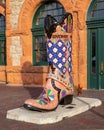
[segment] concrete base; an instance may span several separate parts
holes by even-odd
[[[53,111],[49,112],[40,112],[27,110],[23,108],[23,107],[7,111],[7,116],[5,116],[9,119],[11,119],[21,121],[32,123],[39,124],[44,124],[55,123],[62,120],[66,117],[71,117],[75,115],[77,115],[90,109],[93,107],[96,107],[101,105],[101,101],[99,99],[91,98],[79,97],[75,97],[73,100],[72,104],[66,105],[59,105],[57,109]]]

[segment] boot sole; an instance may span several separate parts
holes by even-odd
[[[43,109],[32,106],[28,104],[25,104],[22,106],[28,110],[42,112],[46,112],[55,110],[58,106],[58,105],[54,108],[49,110],[47,109]],[[67,105],[72,103],[73,99],[73,95],[68,95],[66,96],[60,100],[59,104],[62,105]]]

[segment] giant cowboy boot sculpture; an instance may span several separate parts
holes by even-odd
[[[72,59],[71,55],[72,51],[72,45],[71,45],[69,33],[68,34],[65,30],[65,27],[60,24],[53,18],[53,23],[49,28],[45,27],[45,29],[47,36],[47,40],[46,45],[47,47],[48,61],[50,69],[50,71],[48,75],[47,76],[47,80],[46,85],[40,96],[35,99],[29,99],[25,101],[24,106],[25,108],[33,110],[44,111],[48,111],[55,110],[57,107],[59,103],[64,104],[68,104],[72,102],[73,96],[73,84],[71,72],[71,65]],[[45,25],[47,22],[47,18],[50,22],[51,16],[47,16],[46,18]]]

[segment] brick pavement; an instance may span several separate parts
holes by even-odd
[[[41,93],[42,88],[35,88],[35,89],[31,87],[32,88],[27,87],[23,88],[24,87],[13,87],[1,86],[0,89],[0,130],[54,130],[52,129],[57,130],[104,130],[104,90],[84,90],[81,96],[96,98],[98,98],[102,100],[102,105],[98,107],[92,109],[79,115],[69,118],[65,118],[64,120],[54,124],[42,125],[38,125],[24,122],[16,121],[8,119],[6,119],[6,114],[7,110],[8,110],[20,107],[23,104],[24,100],[34,95],[35,93],[35,96],[39,95],[40,91]]]

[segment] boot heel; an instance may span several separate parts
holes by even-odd
[[[71,104],[73,99],[73,95],[68,95],[64,97],[60,102],[61,105],[66,105]]]

